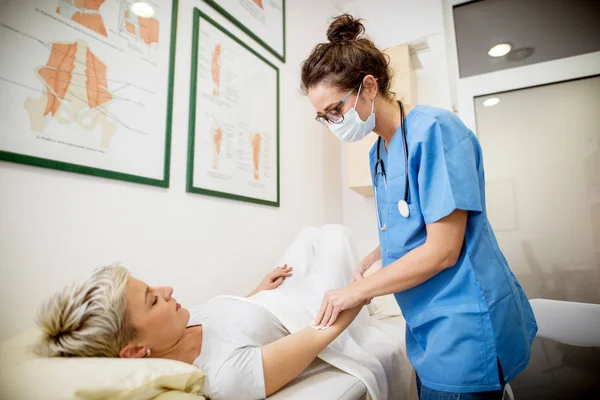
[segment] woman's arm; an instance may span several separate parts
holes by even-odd
[[[271,290],[275,289],[281,285],[285,279],[292,276],[292,272],[293,268],[287,266],[287,264],[281,267],[278,267],[273,271],[267,274],[258,286],[250,293],[246,297],[250,297],[264,290]]]
[[[302,373],[318,355],[325,348],[342,332],[347,328],[357,315],[362,307],[362,305],[348,310],[341,313],[336,323],[327,329],[319,330],[309,327],[280,339],[274,342],[262,347],[262,355],[266,395],[269,396],[276,392]]]

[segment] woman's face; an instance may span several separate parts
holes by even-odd
[[[121,351],[121,357],[145,357],[148,348],[154,354],[164,352],[176,344],[183,336],[189,320],[189,311],[183,307],[172,297],[173,289],[169,287],[150,287],[144,282],[131,276],[128,281],[126,290],[127,304],[127,310],[131,322],[137,331],[136,339]]]

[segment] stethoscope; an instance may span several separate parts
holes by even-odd
[[[397,101],[400,107],[401,125],[401,130],[404,150],[405,168],[405,187],[403,199],[398,202],[398,209],[401,216],[405,218],[408,218],[410,214],[408,203],[409,185],[408,159],[408,151],[406,134],[405,117],[403,105],[401,101]],[[377,158],[374,168],[374,176],[373,176],[375,192],[375,199],[379,229],[385,232],[386,228],[386,224],[382,225],[382,221],[378,204],[377,187],[377,179],[378,169],[380,168],[385,189],[387,190],[387,183],[384,163],[380,157],[381,137],[379,137],[377,141],[377,148],[376,152]]]

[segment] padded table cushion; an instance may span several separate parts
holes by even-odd
[[[293,381],[286,387],[269,398],[269,400],[296,400],[317,399],[340,400],[361,400],[366,398],[366,387],[360,380],[320,360],[315,360],[304,373]]]

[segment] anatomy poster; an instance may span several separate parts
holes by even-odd
[[[278,69],[197,9],[194,16],[194,37],[192,43],[191,91],[188,172],[187,191],[276,206],[279,206],[279,137],[278,116],[279,98],[278,90],[279,74]]]
[[[285,0],[204,0],[209,4],[278,58],[285,63]]]
[[[0,25],[0,159],[160,186],[168,186],[172,76],[177,0],[147,0],[142,8],[134,6],[135,0],[3,0]]]

